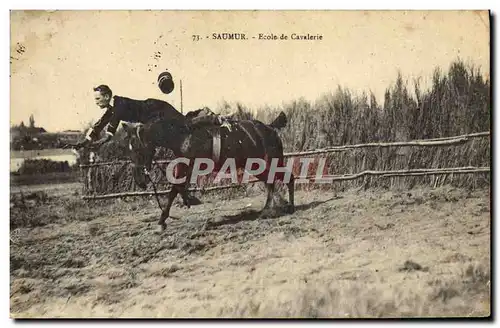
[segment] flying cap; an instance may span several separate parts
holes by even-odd
[[[170,94],[174,89],[174,84],[172,75],[167,71],[166,71],[159,74],[158,79],[158,86],[161,91],[165,94]]]

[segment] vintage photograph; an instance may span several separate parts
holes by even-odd
[[[487,318],[491,316],[491,122],[490,12],[465,10],[306,10],[10,10],[10,318],[308,318],[339,319],[404,318]]]

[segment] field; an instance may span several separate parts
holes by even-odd
[[[258,213],[265,200],[265,194],[257,188],[245,198],[231,197],[230,193],[201,197],[203,203],[190,209],[174,208],[172,214],[180,220],[167,220],[167,231],[161,236],[157,222],[159,211],[153,199],[128,199],[87,203],[80,199],[78,184],[25,187],[22,198],[16,189],[11,190],[10,309],[12,317],[324,317],[357,318],[361,317],[490,316],[490,189],[465,190],[445,186],[434,189],[421,187],[403,191],[375,189],[342,192],[299,191],[296,196],[297,211],[293,214],[270,218],[259,217]]]

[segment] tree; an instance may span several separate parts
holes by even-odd
[[[31,114],[29,118],[29,125],[30,123],[29,127],[31,128],[34,128],[35,126],[35,122],[33,114]]]

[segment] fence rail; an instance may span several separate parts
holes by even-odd
[[[305,151],[294,152],[285,154],[285,157],[302,156],[306,155],[319,154],[344,151],[360,148],[390,147],[403,147],[414,146],[425,147],[446,146],[464,143],[473,138],[477,138],[489,136],[491,132],[484,132],[471,134],[452,137],[408,141],[402,142],[391,142],[371,143],[348,145],[328,147],[327,148]]]
[[[377,171],[367,170],[356,174],[334,175],[326,175],[318,176],[296,177],[296,179],[309,180],[322,180],[326,182],[340,181],[347,180],[351,180],[366,176],[378,176],[382,178],[400,176],[413,176],[432,175],[455,174],[463,174],[486,173],[490,173],[490,167],[469,167],[442,168],[430,169],[415,169],[401,170]],[[137,196],[147,196],[154,195],[154,192],[150,191],[145,191],[141,192],[130,192],[116,193],[103,195],[83,196],[83,199],[93,200]],[[208,188],[189,188],[188,191],[198,191],[205,192],[207,191],[229,189],[243,185],[240,184],[230,184],[230,185],[207,187]],[[156,192],[159,195],[169,194],[170,189]],[[252,183],[259,182],[259,179],[250,179],[247,183]]]
[[[297,176],[296,179],[321,182],[328,182],[352,180],[368,176],[373,176],[379,178],[385,178],[411,176],[419,176],[457,174],[477,174],[490,172],[490,167],[481,167],[468,166],[464,167],[433,168],[425,169],[414,169],[392,170],[388,171],[366,170],[358,173],[354,173],[339,175],[329,175],[301,177]],[[288,157],[323,154],[362,148],[385,147],[405,147],[409,146],[426,147],[458,145],[468,141],[474,138],[490,137],[490,131],[482,132],[451,137],[416,140],[401,142],[390,142],[357,144],[351,145],[337,146],[314,150],[287,153],[283,154]],[[82,196],[83,199],[92,200],[107,199],[124,197],[145,196],[154,195],[154,191],[139,191],[135,192],[123,192],[98,195],[86,195]],[[228,189],[242,186],[242,184],[219,185],[219,186],[189,188],[190,191],[196,191],[207,192],[207,191]],[[87,170],[96,167],[128,164],[132,161],[117,161],[113,162],[105,162],[82,165],[80,167]],[[156,164],[167,164],[172,160],[159,160],[154,162]],[[170,189],[157,191],[160,196],[169,193]],[[253,178],[246,183],[251,183],[258,182],[258,179]]]
[[[322,154],[350,150],[358,148],[387,147],[405,147],[414,146],[423,147],[446,146],[463,143],[469,141],[473,138],[478,138],[490,136],[490,131],[482,132],[449,137],[429,139],[424,139],[401,142],[391,142],[371,143],[336,146],[328,147],[320,149],[286,153],[285,152],[284,157],[289,157]],[[85,168],[105,166],[116,165],[130,164],[131,160],[120,160],[122,161],[104,162],[89,164],[84,164],[80,165],[80,168]],[[171,162],[171,160],[159,160],[154,162],[157,164],[167,164]]]

